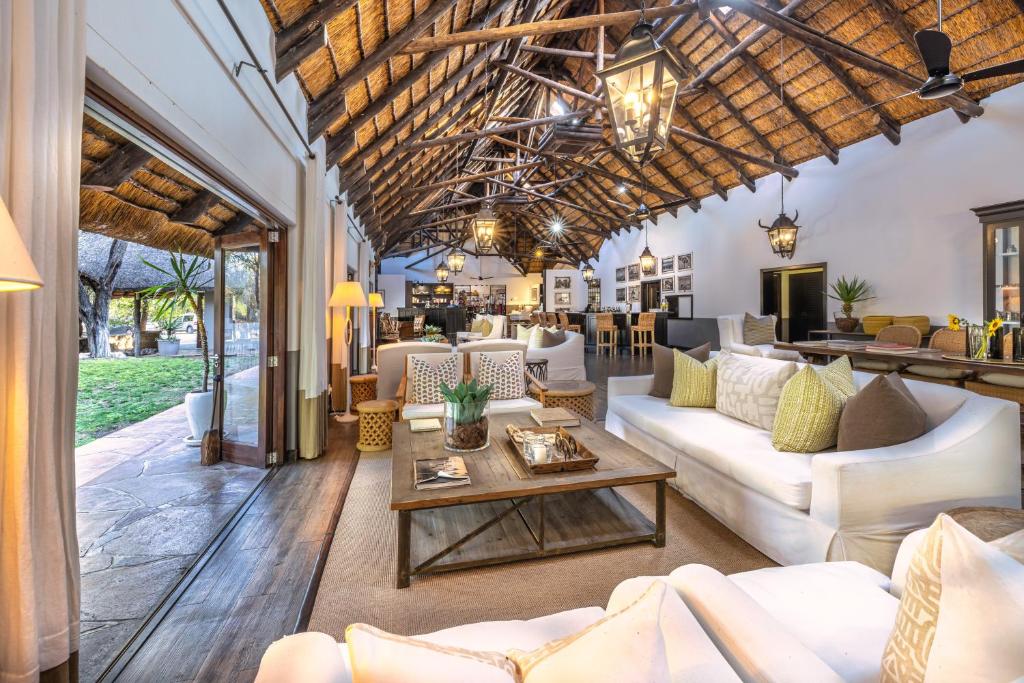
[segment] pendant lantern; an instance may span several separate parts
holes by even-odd
[[[459,274],[463,269],[466,258],[466,254],[460,250],[452,250],[447,256],[447,265],[452,274]]]
[[[478,251],[485,252],[490,251],[494,244],[494,241],[498,219],[494,215],[490,205],[484,205],[474,220],[474,235]]]
[[[589,283],[594,280],[595,270],[591,264],[586,263],[582,270],[582,277],[585,282]]]
[[[449,268],[443,261],[436,267],[435,274],[437,281],[443,283],[447,282],[450,273]]]

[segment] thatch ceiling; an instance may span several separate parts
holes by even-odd
[[[340,164],[345,187],[378,250],[385,256],[430,249],[439,254],[465,240],[469,224],[458,217],[474,214],[488,177],[412,193],[411,188],[500,169],[499,157],[530,161],[545,127],[505,133],[506,144],[487,138],[424,146],[423,141],[546,116],[550,88],[497,65],[504,62],[593,94],[598,28],[410,53],[411,41],[482,28],[591,15],[637,9],[640,3],[622,0],[261,0],[276,34],[278,79],[294,71],[310,104],[310,138],[327,134],[328,162]],[[672,146],[647,166],[648,188],[620,187],[620,178],[639,179],[637,167],[608,150],[578,157],[583,167],[543,158],[541,166],[494,179],[553,196],[542,199],[518,189],[517,205],[505,209],[498,249],[524,272],[593,256],[605,237],[627,227],[629,215],[642,198],[649,207],[686,197],[666,210],[699,210],[699,199],[742,185],[752,191],[755,179],[778,170],[760,159],[790,166],[824,155],[837,164],[843,147],[879,134],[898,145],[901,125],[955,105],[962,121],[981,112],[974,103],[1023,79],[1004,77],[969,83],[960,98],[926,101],[911,95],[851,117],[854,112],[908,91],[907,79],[859,65],[761,24],[739,10],[700,12],[694,0],[661,0],[649,6],[677,6],[682,13],[656,21],[656,32],[699,85],[678,99]],[[912,40],[915,31],[936,26],[934,0],[758,0],[758,5],[786,13],[802,25],[902,71],[919,82],[927,75]],[[1024,0],[946,0],[944,29],[954,42],[951,65],[957,73],[1024,57]],[[630,29],[619,23],[604,30],[605,53],[614,53]],[[759,29],[764,34],[723,62],[733,47]],[[552,245],[549,224],[556,215],[567,227]],[[562,95],[570,107],[585,108],[588,100]],[[490,194],[510,190],[491,183]],[[545,247],[543,259],[534,256],[537,246]],[[546,48],[575,51],[570,57]],[[603,147],[612,138],[605,126]]]
[[[220,232],[240,230],[255,223],[248,215],[86,113],[83,120],[80,204],[80,229],[161,249],[210,256],[213,252],[213,235]]]

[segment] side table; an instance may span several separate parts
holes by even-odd
[[[356,409],[359,415],[359,440],[356,448],[361,451],[369,452],[389,450],[392,444],[392,428],[397,415],[398,403],[392,399],[363,401],[357,404]]]
[[[354,375],[350,377],[351,399],[352,405],[356,407],[360,402],[376,400],[377,396],[377,382],[378,378],[377,374],[366,374],[362,375]]]
[[[548,372],[548,359],[537,359],[533,360],[526,360],[525,365],[526,371],[533,377],[538,380],[544,381],[547,380]]]
[[[545,388],[533,387],[538,399],[544,407],[562,407],[575,412],[586,419],[594,420],[594,399],[595,385],[588,381],[566,380],[556,380],[543,383]]]

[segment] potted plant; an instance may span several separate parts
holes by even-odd
[[[157,319],[157,324],[160,330],[157,342],[159,355],[164,356],[177,356],[180,350],[180,341],[176,335],[180,330],[180,325],[178,320],[171,314],[167,314]]]
[[[870,295],[870,287],[868,283],[856,276],[848,281],[844,275],[829,285],[832,293],[827,293],[829,298],[840,301],[842,316],[835,314],[835,322],[838,329],[842,332],[854,332],[859,322],[859,318],[853,317],[853,304],[876,298]]]
[[[203,364],[202,387],[185,395],[186,415],[192,435],[184,440],[190,445],[200,446],[204,434],[210,428],[214,407],[213,393],[209,387],[210,359],[207,333],[203,312],[203,291],[209,287],[212,281],[209,260],[198,256],[187,256],[180,252],[170,252],[168,268],[162,267],[143,259],[143,263],[167,277],[167,281],[144,290],[143,295],[157,302],[155,315],[159,320],[173,319],[176,325],[180,324],[173,315],[183,307],[194,313],[197,343],[200,350]]]
[[[491,385],[480,386],[474,378],[470,383],[461,382],[452,390],[442,381],[440,385],[440,390],[444,398],[444,445],[446,449],[460,452],[481,450],[489,446],[488,403],[491,392]]]
[[[422,337],[422,341],[429,342],[437,342],[442,343],[447,341],[447,337],[443,333],[441,327],[433,325],[425,325],[423,330],[424,336]]]

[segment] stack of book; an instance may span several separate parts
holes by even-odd
[[[895,354],[899,355],[915,353],[918,349],[913,346],[895,343],[879,342],[872,342],[867,344],[865,350],[871,352]]]
[[[855,351],[858,350],[864,350],[867,343],[853,340],[829,340],[827,343],[828,347],[838,349]]]

